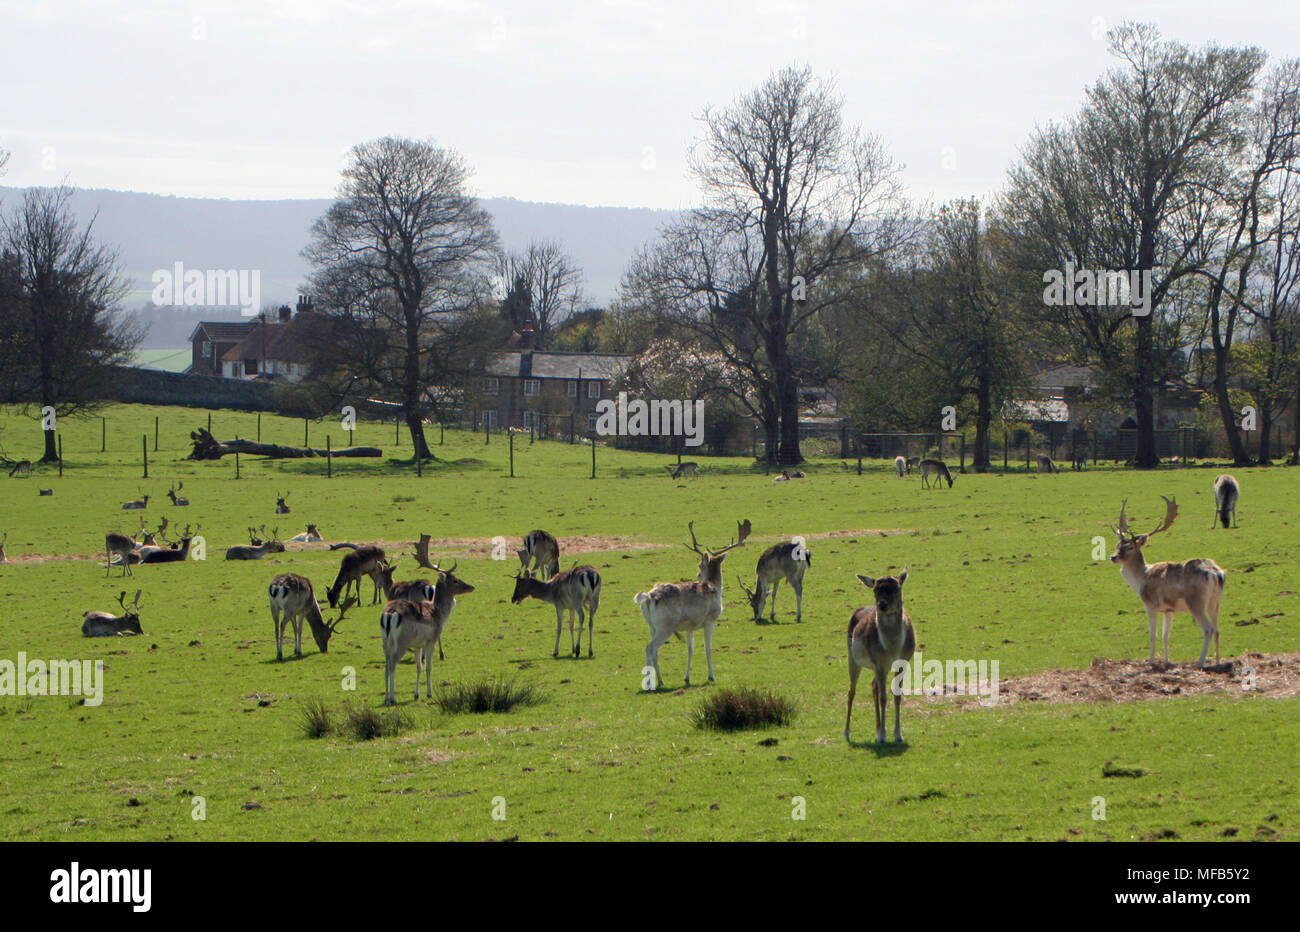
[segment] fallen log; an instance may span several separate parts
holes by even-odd
[[[224,456],[236,453],[274,458],[295,458],[324,457],[328,454],[334,457],[379,457],[383,454],[381,448],[368,446],[348,447],[330,450],[318,448],[297,447],[265,443],[240,438],[224,441],[217,441],[206,428],[201,427],[189,435],[195,445],[187,460],[217,460]]]

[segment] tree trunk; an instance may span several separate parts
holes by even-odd
[[[1158,466],[1159,460],[1155,446],[1154,382],[1152,368],[1152,357],[1153,349],[1151,316],[1136,317],[1138,330],[1136,367],[1134,393],[1135,418],[1137,425],[1137,440],[1135,464],[1138,468],[1148,468]]]
[[[433,456],[426,442],[423,425],[423,418],[417,414],[407,414],[406,423],[411,437],[413,448],[421,459],[432,459]]]
[[[800,450],[798,388],[797,380],[792,375],[788,375],[779,389],[781,443],[778,459],[780,465],[786,466],[799,465],[804,461]]]
[[[973,467],[976,472],[986,472],[990,469],[989,440],[991,417],[991,380],[987,373],[980,373],[976,389],[977,404],[975,448],[973,454]]]
[[[217,441],[206,428],[200,427],[190,435],[194,445],[188,460],[218,460],[223,456],[237,453],[264,456],[271,458],[306,458],[330,455],[334,457],[378,457],[383,455],[380,448],[367,446],[326,449],[288,446],[259,442],[241,438],[225,441]]]
[[[1260,432],[1258,464],[1262,466],[1271,466],[1271,439],[1273,418],[1272,405],[1265,401],[1259,403],[1260,415]]]
[[[56,435],[54,431],[44,431],[44,453],[40,462],[50,463],[58,461],[58,455],[56,445]]]
[[[1235,466],[1242,467],[1251,465],[1252,461],[1236,426],[1236,413],[1232,407],[1227,384],[1228,378],[1226,367],[1227,353],[1219,351],[1219,338],[1215,336],[1215,397],[1233,457]]]

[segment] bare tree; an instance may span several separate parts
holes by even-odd
[[[503,253],[498,261],[497,277],[504,294],[502,298],[502,312],[514,329],[521,330],[528,321],[533,324],[538,348],[545,348],[555,327],[577,309],[582,299],[583,274],[556,241],[533,241],[523,253]]]
[[[112,366],[126,364],[143,337],[138,325],[118,307],[127,291],[115,251],[95,241],[93,234],[94,218],[79,228],[69,204],[72,188],[29,188],[13,212],[0,218],[0,352],[5,392],[17,401],[53,409],[59,417],[70,415],[106,397]],[[42,462],[58,461],[54,431],[45,429]]]
[[[438,389],[450,392],[464,354],[459,352],[457,337],[487,296],[497,237],[489,216],[467,192],[468,169],[458,154],[427,141],[385,137],[354,146],[334,205],[313,225],[311,242],[303,253],[314,266],[311,281],[321,313],[339,323],[338,336],[358,348],[357,358],[341,365],[399,397],[417,457],[431,456],[424,436],[423,419],[439,404]]]

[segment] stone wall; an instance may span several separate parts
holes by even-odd
[[[202,375],[193,375],[130,367],[116,367],[112,399],[119,402],[183,406],[201,408],[223,408],[268,411],[275,410],[274,387],[269,383]]]

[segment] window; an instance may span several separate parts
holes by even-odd
[[[204,358],[211,358],[212,354],[212,343],[209,341],[203,341],[201,344],[201,356]]]
[[[499,378],[483,378],[483,393],[491,395],[496,395],[499,391]]]
[[[495,429],[497,425],[497,411],[489,409],[484,412],[484,414],[486,425],[489,429]]]
[[[601,394],[601,384],[599,380],[591,380],[587,386],[587,399],[599,399]]]
[[[245,375],[255,375],[258,371],[258,363],[257,359],[244,359],[244,371]]]
[[[571,398],[578,398],[578,382],[573,380],[568,380],[566,383],[566,388],[567,396]]]
[[[540,380],[536,379],[524,379],[524,396],[535,396],[540,394]]]
[[[589,413],[588,416],[588,430],[587,428],[588,435],[595,435],[598,421],[599,419],[598,415],[594,413]]]
[[[523,427],[526,429],[530,429],[534,426],[533,422],[534,422],[533,412],[529,411],[525,411],[523,415]]]

